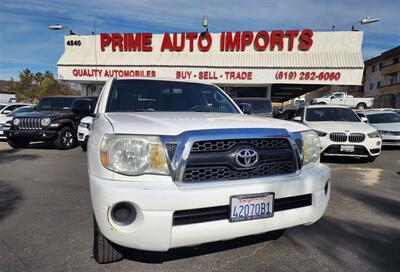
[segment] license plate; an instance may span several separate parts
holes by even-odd
[[[274,193],[262,193],[258,194],[252,194],[231,196],[230,201],[230,211],[229,222],[235,222],[251,220],[273,217],[273,213]]]
[[[351,153],[349,152],[354,152],[354,146],[348,145],[342,145],[340,149],[340,151],[344,152],[348,152]]]

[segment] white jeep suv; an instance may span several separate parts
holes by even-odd
[[[235,103],[217,86],[210,84],[181,81],[145,79],[111,79],[105,84],[95,110],[95,116],[87,149],[91,197],[94,213],[94,259],[101,264],[121,260],[125,247],[153,251],[166,251],[171,248],[189,246],[283,229],[295,226],[312,224],[322,217],[327,207],[330,194],[330,169],[319,162],[320,146],[318,136],[304,125],[286,121],[245,115]],[[82,113],[91,108],[83,101],[72,111]]]
[[[334,156],[357,157],[372,162],[380,155],[382,142],[381,137],[377,130],[373,127],[361,121],[355,112],[348,107],[336,105],[311,105],[300,108],[293,117],[294,121],[303,123],[315,131],[319,136],[322,148],[321,153],[322,156]]]

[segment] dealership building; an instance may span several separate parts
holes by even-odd
[[[234,97],[268,97],[274,102],[283,102],[326,85],[361,85],[364,66],[361,50],[363,32],[348,31],[315,32],[310,29],[302,30],[279,30],[251,32],[247,31],[212,33],[207,32],[165,33],[161,34],[145,33],[103,33],[96,35],[65,35],[65,50],[58,62],[58,79],[79,84],[82,95],[98,95],[106,80],[111,77],[154,78],[180,79],[214,83]]]

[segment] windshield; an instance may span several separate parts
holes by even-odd
[[[258,99],[244,99],[240,98],[238,99],[234,99],[234,100],[238,105],[242,103],[246,103],[251,105],[252,109],[251,113],[254,114],[272,113],[272,107],[270,101],[266,100]]]
[[[223,112],[228,113],[240,113],[237,109],[221,91],[216,87],[212,85],[193,83],[166,81],[136,80],[115,80],[112,85],[107,108],[107,112],[116,112],[149,111],[154,112],[177,111]]]
[[[10,117],[14,117],[17,116],[22,113],[31,112],[35,110],[33,107],[21,107],[17,109],[16,109],[7,115]]]
[[[356,122],[360,122],[360,120],[356,114],[350,109],[346,108],[338,108],[331,107],[327,108],[308,108],[306,114],[306,120],[309,121],[314,121],[318,122],[323,121],[335,121]]]
[[[373,124],[382,123],[393,123],[400,122],[400,115],[396,113],[388,112],[387,113],[383,113],[367,115],[367,116],[369,123]]]
[[[52,110],[67,110],[71,109],[72,104],[75,99],[74,97],[46,97],[41,99],[38,108],[39,111]]]

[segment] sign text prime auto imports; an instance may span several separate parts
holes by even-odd
[[[245,51],[248,46],[253,46],[256,51],[277,50],[281,50],[286,47],[288,51],[292,51],[295,45],[300,50],[306,51],[312,46],[313,42],[312,37],[314,32],[310,29],[301,30],[272,30],[270,33],[264,30],[254,33],[250,31],[232,32],[221,32],[219,38],[219,49],[221,52],[228,51]],[[152,33],[100,33],[100,47],[103,52],[109,47],[112,51],[128,52],[126,51],[153,51],[152,40]],[[208,32],[191,32],[175,33],[164,33],[160,49],[161,52],[168,51],[180,52],[187,48],[191,53],[196,48],[202,52],[209,52],[213,42],[212,35]]]

